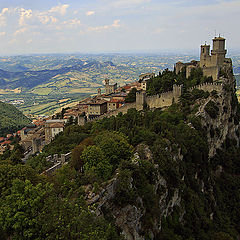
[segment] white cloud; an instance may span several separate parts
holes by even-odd
[[[6,26],[6,21],[5,17],[0,15],[0,27],[2,27]]]
[[[114,20],[113,24],[110,26],[116,28],[120,27],[120,20]]]
[[[22,26],[26,25],[26,20],[31,18],[32,16],[32,11],[31,9],[27,9],[29,10],[22,8],[18,8],[20,9],[17,9],[20,14],[19,23],[20,26]]]
[[[58,21],[58,19],[56,17],[50,16],[52,24],[53,23],[57,23]]]
[[[16,36],[23,33],[27,31],[27,28],[21,28],[17,30],[16,30],[14,34]]]
[[[46,15],[39,15],[38,17],[39,21],[43,24],[45,24],[49,23],[50,19],[50,17]]]
[[[111,2],[110,6],[112,7],[116,7],[117,8],[122,7],[126,8],[137,5],[151,2],[151,0],[116,0],[112,2]]]
[[[16,39],[12,39],[7,43],[12,44],[14,44],[18,41]]]
[[[67,21],[65,21],[62,23],[70,27],[79,26],[81,25],[81,21],[78,19],[71,19]]]
[[[0,14],[0,26],[3,26],[1,27],[6,26],[6,17],[4,15],[10,10],[7,8],[3,8]]]
[[[8,12],[9,10],[9,8],[3,8],[1,14],[4,14]]]
[[[86,14],[88,16],[94,15],[95,13],[95,11],[87,11]]]
[[[69,6],[68,4],[63,4],[56,6],[52,7],[49,11],[51,13],[59,13],[57,14],[65,15],[66,13],[66,11]]]
[[[100,26],[96,27],[89,27],[88,30],[91,31],[98,32],[102,32],[102,31],[111,29],[118,28],[122,25],[120,25],[120,20],[114,20],[113,24],[109,25]]]

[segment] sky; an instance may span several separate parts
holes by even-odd
[[[234,49],[240,49],[240,33],[239,29],[240,17],[240,0],[135,0],[63,0],[59,1],[55,0],[0,0],[0,55],[10,55],[48,53],[100,53],[123,52],[158,52],[172,50],[199,49],[199,46],[207,41],[210,45],[212,37],[219,33],[226,38],[227,48]]]

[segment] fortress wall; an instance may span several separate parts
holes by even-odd
[[[104,114],[100,116],[88,121],[89,122],[104,119],[102,118],[108,117],[106,118],[113,116],[117,116],[120,112],[124,114],[126,114],[128,110],[132,108],[136,108],[136,104],[135,102],[133,103],[127,103],[123,106],[118,108],[117,109],[110,112]]]
[[[203,71],[203,75],[208,77],[212,76],[213,80],[216,81],[218,79],[219,69],[217,66],[211,66],[213,67],[202,68]]]
[[[174,96],[173,91],[169,91],[171,92],[162,93],[161,95],[148,96],[146,99],[146,102],[149,107],[152,108],[158,108],[170,106],[172,104]]]
[[[223,85],[222,84],[212,83],[206,83],[190,88],[189,91],[193,91],[191,90],[196,89],[207,91],[210,92],[214,90],[219,91],[217,92],[221,92],[223,88]]]
[[[142,110],[143,108],[144,100],[146,103],[150,108],[150,109],[167,107],[171,106],[173,102],[178,102],[180,95],[181,97],[182,90],[182,86],[180,86],[174,85],[173,90],[174,91],[171,91],[156,95],[152,96],[145,96],[145,93],[140,93],[137,97],[137,102],[131,103],[127,103],[123,106],[117,109],[90,120],[87,121],[93,121],[100,120],[106,117],[117,116],[120,112],[124,114],[126,114],[128,110],[132,108],[136,108],[138,110]],[[222,90],[222,84],[216,83],[206,83],[187,89],[190,91],[194,90],[192,89],[197,89],[206,91],[210,92],[214,90],[221,92]]]
[[[146,102],[149,107],[152,108],[158,108],[167,107],[172,105],[173,101],[178,102],[180,95],[181,97],[182,89],[182,85],[180,86],[174,85],[173,87],[173,91],[169,91],[161,94],[159,95],[149,96],[146,98]]]

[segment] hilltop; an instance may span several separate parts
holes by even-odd
[[[50,121],[41,132],[50,143],[43,148],[42,152],[29,158],[25,165],[18,164],[21,149],[16,147],[11,153],[4,154],[0,159],[0,185],[0,232],[4,239],[14,238],[19,239],[62,239],[141,240],[234,240],[239,238],[240,180],[240,140],[240,105],[237,100],[235,89],[236,83],[233,75],[231,60],[225,57],[224,51],[217,46],[224,48],[224,44],[214,44],[213,56],[204,50],[209,47],[205,44],[202,48],[201,54],[206,53],[209,60],[206,65],[201,64],[208,59],[202,56],[200,60],[187,63],[178,63],[175,72],[167,69],[156,76],[148,73],[136,86],[141,85],[142,89],[128,92],[135,95],[133,101],[124,103],[115,110],[105,114],[98,113],[99,118],[91,118],[82,112],[77,119],[88,120],[78,124],[74,121],[69,121],[64,127],[63,120],[64,112]],[[54,130],[62,128],[51,138],[50,131],[51,123]],[[94,106],[107,103],[88,99]],[[114,85],[110,85],[107,79],[106,90],[114,91]],[[33,139],[32,131],[29,138],[35,145],[42,139]],[[96,111],[80,104],[86,113]],[[222,37],[213,41],[226,41]],[[26,204],[32,207],[26,208]]]
[[[19,111],[16,107],[10,104],[4,103],[0,101],[0,136],[2,136],[8,133],[12,133],[24,127],[25,126],[30,124],[31,122],[27,117],[23,115],[23,113]]]

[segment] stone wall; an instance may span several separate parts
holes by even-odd
[[[146,102],[150,109],[157,108],[161,108],[171,106],[173,102],[178,102],[180,95],[181,97],[182,89],[182,85],[180,86],[174,85],[173,87],[173,91],[166,92],[158,95],[150,96],[146,97]]]
[[[144,106],[144,103],[148,105],[150,109],[161,108],[167,107],[171,106],[173,102],[177,103],[182,93],[182,85],[179,86],[175,85],[173,87],[173,91],[166,92],[161,94],[150,96],[146,96],[146,92],[141,92],[137,94],[136,95],[136,102],[132,103],[127,103],[121,107],[117,109],[90,120],[89,121],[89,122],[103,119],[104,117],[108,118],[112,116],[116,116],[121,112],[122,114],[126,114],[128,110],[132,108],[136,108],[138,110],[142,110]],[[192,89],[197,89],[206,91],[210,92],[214,90],[221,92],[223,88],[222,84],[218,83],[203,83],[205,84],[198,85],[188,89],[190,91],[194,90]]]
[[[61,154],[59,158],[58,154],[50,155],[47,157],[46,156],[46,161],[48,162],[52,162],[54,165],[48,169],[43,172],[42,174],[50,175],[56,171],[56,170],[60,168],[69,161],[71,156],[71,152],[70,152],[66,154]]]
[[[205,84],[198,85],[188,89],[190,91],[194,90],[192,89],[197,89],[206,91],[211,92],[214,90],[220,92],[223,90],[223,85],[219,83],[203,83]]]
[[[150,109],[157,108],[167,107],[171,105],[175,99],[174,98],[173,91],[168,91],[170,92],[166,92],[159,95],[148,96],[146,99],[146,102]],[[178,100],[177,98],[176,101]]]
[[[219,79],[219,75],[220,67],[216,66],[212,66],[210,67],[204,67],[202,68],[203,72],[203,75],[208,77],[212,76],[213,80],[216,81]]]
[[[135,102],[133,103],[127,103],[120,107],[115,110],[111,111],[100,116],[88,121],[89,122],[104,119],[102,118],[108,117],[106,118],[113,116],[117,116],[120,112],[124,114],[126,114],[128,110],[132,108],[136,108],[136,104]]]

